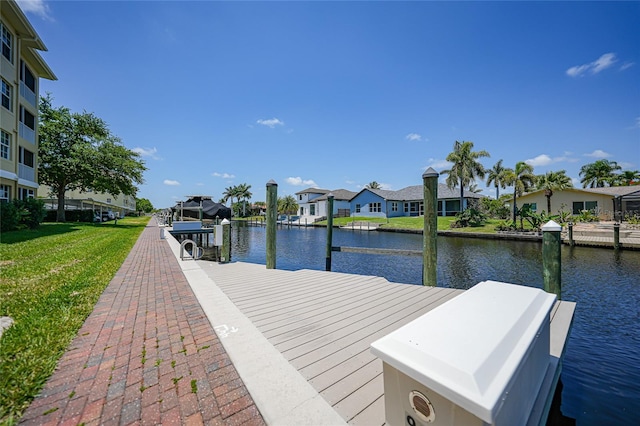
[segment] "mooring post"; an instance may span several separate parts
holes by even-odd
[[[430,167],[423,173],[423,190],[424,220],[423,243],[423,285],[433,286],[437,286],[437,199],[438,179],[439,175],[434,169]]]
[[[331,271],[332,253],[332,242],[333,220],[333,215],[334,195],[329,192],[327,200],[327,233],[326,252],[326,256],[325,271]]]
[[[559,301],[561,297],[561,226],[552,220],[542,226],[543,236],[543,251],[542,255],[543,263],[543,269],[544,291],[556,294]]]
[[[618,250],[619,248],[620,250],[620,223],[616,222],[615,224],[614,222],[614,249]]]
[[[220,263],[227,263],[231,261],[231,233],[230,235],[231,222],[226,218],[221,221],[222,229],[222,245],[220,259]]]
[[[568,225],[568,232],[569,244],[570,246],[574,246],[573,231],[573,226],[574,226],[573,222],[569,222]]]
[[[266,201],[267,205],[266,220],[266,269],[276,269],[276,234],[277,212],[277,184],[273,179],[266,183]]]

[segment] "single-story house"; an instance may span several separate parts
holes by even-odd
[[[569,188],[562,191],[554,191],[551,197],[551,214],[557,214],[560,210],[569,211],[575,215],[579,214],[584,210],[588,210],[604,220],[613,220],[617,211],[623,218],[626,213],[635,214],[640,213],[640,185],[626,186],[595,188]],[[522,195],[516,201],[518,206],[530,205],[534,211],[539,213],[547,210],[547,200],[544,189]]]
[[[424,208],[423,204],[424,194],[423,185],[414,185],[396,191],[377,189],[364,188],[351,199],[351,216],[395,217],[406,216],[420,216],[424,214]],[[460,211],[460,194],[459,189],[450,189],[444,184],[439,183],[437,197],[438,201],[437,214],[441,216],[452,216]],[[465,190],[463,194],[463,205],[465,209],[485,196]]]

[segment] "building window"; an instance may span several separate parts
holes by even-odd
[[[2,40],[2,55],[6,58],[13,64],[12,55],[12,35],[9,31],[7,27],[2,23],[0,23],[1,30],[2,36],[1,34]]]
[[[10,160],[11,144],[11,135],[3,130],[0,133],[0,158]]]
[[[2,98],[1,103],[2,101],[2,106],[10,111],[12,111],[12,89],[10,84],[8,83],[3,79],[2,78],[1,84],[1,88]]]
[[[299,200],[302,201],[302,196],[301,193],[299,196]]]
[[[19,195],[19,199],[21,200],[25,200],[29,198],[33,198],[35,197],[35,193],[33,189],[21,188],[20,187],[18,191]]]
[[[8,201],[10,198],[11,191],[11,187],[7,185],[0,185],[0,200],[4,201]]]
[[[361,206],[360,204],[356,204],[355,207],[355,213],[360,213],[361,211]]]
[[[590,201],[582,202],[584,201],[579,201],[577,202],[573,202],[573,214],[579,215],[582,211],[586,210],[591,212],[594,213],[597,211],[597,201]]]
[[[106,202],[109,204],[111,204],[112,200],[111,202],[111,198],[107,198]]]
[[[398,202],[392,202],[391,205],[391,209],[393,212],[397,212],[398,210]]]
[[[20,73],[20,79],[31,91],[35,93],[36,89],[36,80],[34,75],[22,60],[21,62]]]
[[[35,164],[35,158],[34,153],[22,147],[20,147],[20,157],[19,162],[24,165],[29,167],[34,168]]]
[[[21,113],[20,121],[26,126],[30,129],[35,131],[35,116],[28,111],[27,109],[22,106],[20,107]]]
[[[536,212],[537,210],[537,203],[525,203],[523,206],[523,208],[529,207],[531,211]]]
[[[404,203],[404,212],[407,213],[409,212],[409,203]]]
[[[370,203],[370,212],[381,212],[381,204],[380,202],[376,202],[374,203]]]

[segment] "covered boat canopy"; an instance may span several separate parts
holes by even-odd
[[[182,212],[182,216],[187,218],[200,219],[200,208],[202,208],[202,218],[205,219],[231,219],[231,209],[220,203],[217,203],[212,200],[210,196],[189,196],[187,201],[176,204],[172,209],[173,211],[178,213]]]

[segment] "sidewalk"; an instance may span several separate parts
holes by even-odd
[[[21,423],[43,425],[63,424],[84,425],[174,424],[264,425],[263,419],[192,291],[168,244],[160,239],[156,221],[152,218],[123,264],[110,283],[66,352],[60,359],[54,373],[22,417]]]

